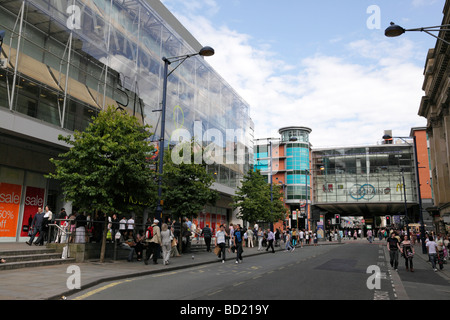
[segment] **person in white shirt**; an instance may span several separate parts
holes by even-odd
[[[428,253],[432,266],[433,269],[436,273],[437,269],[436,267],[437,251],[437,245],[432,236],[429,236],[429,238],[426,244],[427,249]]]
[[[119,231],[123,239],[125,239],[125,235],[127,227],[127,221],[125,217],[122,217],[122,218],[119,223]]]
[[[303,247],[303,245],[305,234],[303,230],[304,229],[300,230],[299,235],[299,239],[301,246],[302,249]]]
[[[226,258],[226,237],[228,236],[225,230],[225,229],[224,225],[220,225],[220,230],[216,232],[215,241],[215,246],[219,246],[220,247],[220,251],[218,257],[220,259],[222,259],[222,263],[224,263]]]
[[[127,221],[127,231],[132,231],[134,235],[134,231],[135,223],[134,219],[130,216],[130,217]]]

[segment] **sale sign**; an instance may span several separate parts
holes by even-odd
[[[20,204],[22,188],[20,185],[17,185],[5,183],[0,183],[0,237],[16,237],[17,226]]]
[[[28,231],[23,231],[23,226],[30,226],[34,216],[37,212],[39,207],[43,208],[44,205],[45,189],[33,187],[26,187],[26,193],[25,197],[24,210],[21,235],[22,237],[26,237],[28,235]]]

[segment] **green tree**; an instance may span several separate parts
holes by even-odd
[[[281,187],[274,184],[272,189],[273,201],[271,201],[271,190],[270,186],[262,175],[259,170],[254,171],[250,170],[244,177],[242,184],[238,189],[235,196],[233,196],[233,208],[239,209],[237,216],[237,218],[250,222],[255,222],[262,221],[272,223],[285,219],[286,213],[286,209],[281,199]]]
[[[173,218],[177,219],[183,217],[197,217],[198,213],[202,211],[205,205],[209,204],[214,205],[219,197],[218,192],[210,188],[214,182],[214,178],[206,169],[206,164],[203,160],[199,161],[195,161],[195,154],[201,150],[196,148],[194,142],[186,142],[177,145],[165,154],[164,160],[163,181],[163,191],[164,207],[171,212]]]
[[[123,111],[117,111],[110,106],[106,111],[101,111],[98,115],[83,132],[75,131],[73,136],[58,136],[59,140],[66,142],[71,147],[68,152],[59,155],[59,158],[50,160],[55,166],[55,173],[50,173],[47,177],[59,180],[61,184],[65,198],[81,209],[90,211],[106,213],[127,213],[137,210],[142,210],[145,206],[156,203],[156,193],[155,172],[150,169],[149,155],[154,151],[154,147],[148,142],[151,135],[150,127],[141,125],[136,118]],[[102,247],[102,260],[105,249]],[[106,231],[103,237],[106,238]]]

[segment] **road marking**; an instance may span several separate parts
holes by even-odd
[[[173,275],[179,273],[177,272],[169,272],[171,273],[166,273],[156,274],[152,276],[153,278],[162,277],[169,275]]]
[[[218,291],[208,294],[208,296],[211,296],[219,293],[223,291],[224,290],[218,290]]]
[[[132,282],[132,280],[123,280],[125,281],[116,282],[91,291],[85,294],[73,299],[74,300],[82,300],[87,298],[102,291],[106,290],[121,284],[129,282]]]

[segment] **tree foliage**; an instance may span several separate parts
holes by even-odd
[[[83,132],[75,131],[73,136],[59,136],[59,140],[65,141],[71,147],[69,151],[59,155],[59,159],[50,159],[55,166],[55,173],[50,173],[47,177],[59,180],[67,200],[73,201],[74,205],[81,209],[108,212],[126,213],[156,202],[156,192],[155,171],[150,169],[149,155],[154,151],[154,147],[148,142],[151,135],[150,127],[141,125],[136,118],[123,111],[117,111],[110,107],[106,110],[101,112]]]
[[[239,210],[237,217],[238,218],[252,223],[260,221],[272,223],[285,219],[286,210],[281,199],[281,187],[274,184],[272,188],[273,200],[271,202],[271,190],[270,186],[261,174],[259,170],[254,171],[250,170],[244,177],[242,184],[238,189],[235,196],[233,196],[233,208],[238,208]]]
[[[214,178],[206,169],[206,164],[202,159],[201,163],[196,162],[194,158],[196,148],[194,142],[184,142],[166,153],[164,159],[163,182],[163,192],[164,208],[170,210],[175,219],[185,216],[190,217],[195,217],[201,212],[205,205],[209,204],[214,205],[219,197],[218,192],[210,188],[214,182]],[[174,161],[174,159],[179,159],[179,161]]]

